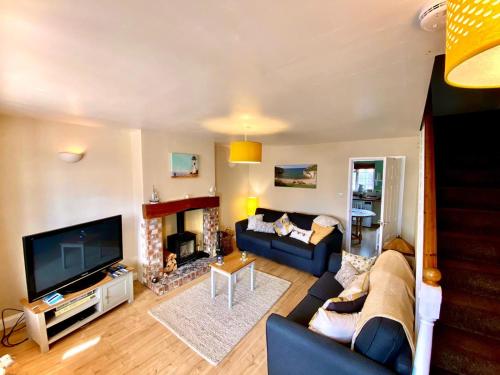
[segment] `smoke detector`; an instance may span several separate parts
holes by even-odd
[[[432,0],[427,2],[421,10],[418,18],[420,26],[423,30],[428,31],[435,31],[444,30],[446,23],[446,0]]]

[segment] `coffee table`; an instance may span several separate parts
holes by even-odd
[[[254,291],[255,277],[254,267],[256,258],[248,255],[244,262],[241,259],[241,253],[237,252],[233,252],[231,255],[224,257],[224,261],[222,265],[220,265],[216,262],[210,264],[211,272],[211,298],[214,299],[216,295],[216,273],[217,273],[226,277],[228,281],[228,306],[230,310],[232,308],[233,290],[237,280],[237,274],[242,270],[246,268],[250,268],[250,290]]]

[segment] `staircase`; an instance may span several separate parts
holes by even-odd
[[[443,296],[440,319],[435,325],[431,367],[431,374],[500,374],[500,142],[494,135],[494,130],[500,123],[500,113],[496,111],[470,114],[438,117],[434,119],[438,265],[442,275],[441,287]]]

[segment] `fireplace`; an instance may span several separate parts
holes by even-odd
[[[206,265],[201,269],[197,269],[192,265],[204,263],[204,259],[198,259],[207,256],[214,258],[217,246],[217,232],[219,228],[219,197],[200,197],[143,205],[143,220],[141,224],[142,260],[142,282],[150,288],[157,294],[161,295],[172,288],[171,284],[177,285],[179,281],[168,278],[164,270],[164,249],[177,255],[177,265],[185,264],[178,271],[186,270],[187,274],[192,271],[197,275],[209,271],[208,263],[211,258],[207,258]],[[184,230],[184,212],[197,209],[203,209],[203,232],[201,246],[198,246],[195,234]],[[177,214],[177,233],[166,237],[166,241],[163,240],[163,218],[172,214]],[[192,275],[184,275],[189,279]],[[194,259],[197,262],[189,262]]]

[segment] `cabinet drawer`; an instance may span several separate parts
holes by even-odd
[[[121,277],[110,284],[103,287],[103,306],[104,310],[105,310],[129,299],[129,291],[128,289],[129,285],[128,281],[128,277]]]

